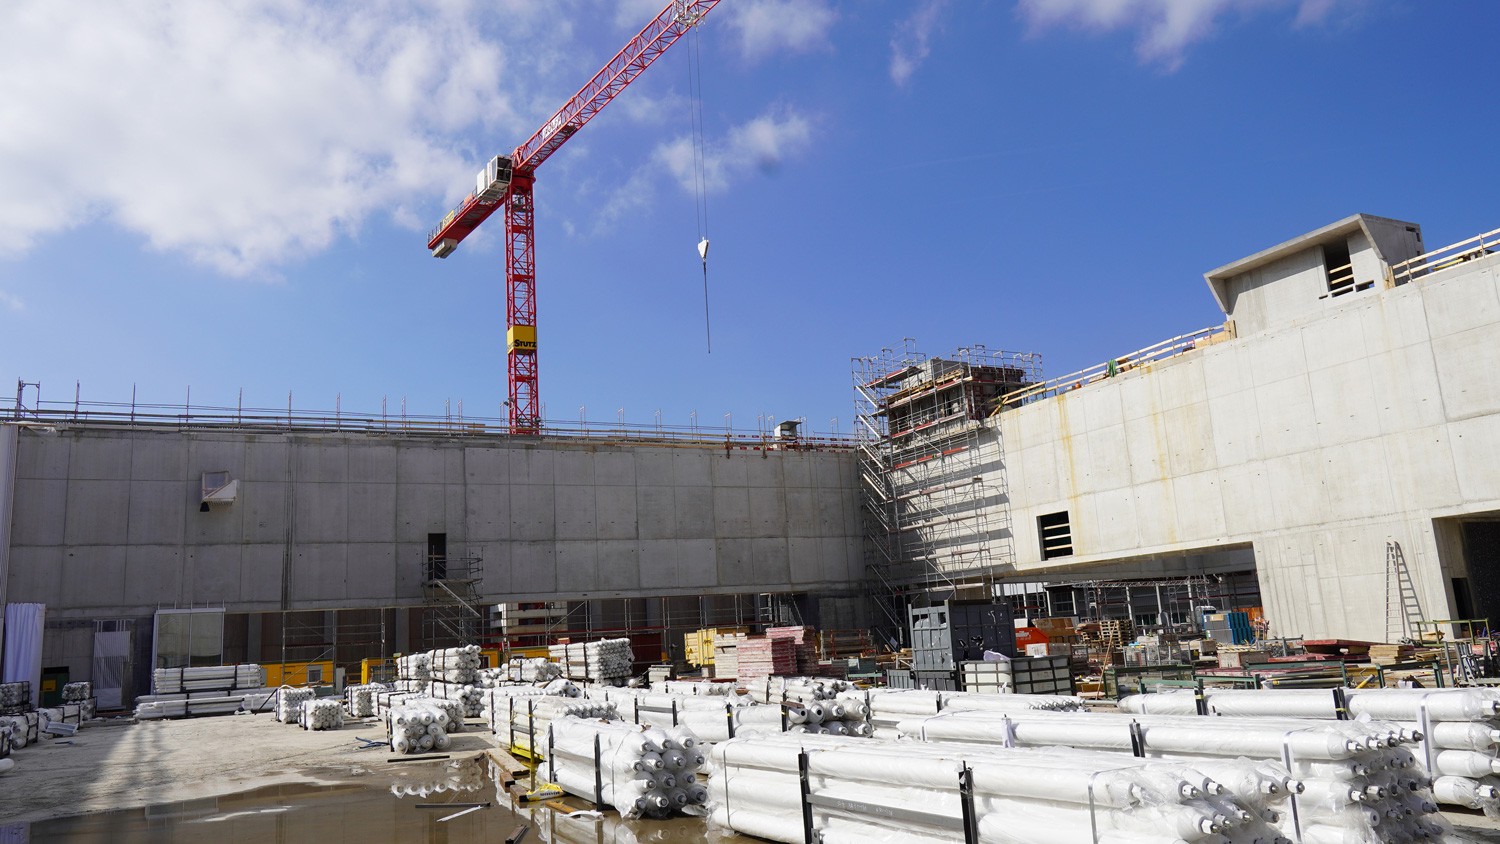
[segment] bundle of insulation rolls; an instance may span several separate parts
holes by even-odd
[[[447,711],[430,699],[409,701],[387,712],[388,737],[391,748],[395,753],[410,754],[446,750],[452,744],[447,730],[451,720]]]
[[[1339,692],[1350,718],[1387,722],[1416,744],[1413,752],[1418,769],[1432,779],[1432,798],[1437,802],[1484,810],[1491,817],[1500,818],[1500,718],[1500,690],[1469,688],[1447,689],[1346,689]],[[1255,690],[1205,690],[1205,705],[1210,714],[1251,718],[1333,719],[1339,716],[1339,705],[1329,690],[1295,689]],[[1188,715],[1198,712],[1194,697],[1173,692],[1125,697],[1119,705],[1127,712]]]
[[[562,716],[551,721],[548,753],[542,765],[548,779],[567,792],[596,803],[613,806],[625,819],[646,816],[663,818],[691,806],[703,805],[709,794],[698,778],[706,760],[691,732],[683,728],[647,728],[631,724]]]
[[[1143,842],[1289,843],[1251,811],[1223,794],[1221,785],[1187,765],[1076,750],[1063,756],[1048,751],[794,734],[726,740],[710,749],[713,771],[709,781],[713,822],[738,832],[784,843],[817,840],[833,844],[879,841],[951,841],[968,825],[977,832],[977,840],[997,844],[1076,841]]]
[[[302,705],[299,720],[300,725],[306,730],[332,730],[341,728],[344,724],[344,713],[342,703],[335,699],[305,700]]]
[[[303,703],[314,699],[315,693],[314,689],[283,686],[278,690],[275,714],[276,720],[288,724],[294,724],[298,723]]]

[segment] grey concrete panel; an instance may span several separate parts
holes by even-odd
[[[667,539],[677,536],[675,492],[671,486],[641,486],[636,489],[636,514],[638,522],[640,539],[646,540]],[[707,518],[702,524],[711,524],[711,507]],[[691,493],[684,491],[684,497],[692,497]]]
[[[558,541],[556,545],[556,570],[557,590],[567,594],[587,594],[602,591],[599,576],[599,545],[592,541]]]
[[[722,585],[731,586],[747,585],[754,582],[752,547],[752,541],[748,539],[720,537],[716,542],[714,559],[717,571],[717,582]]]
[[[674,469],[673,450],[644,447],[633,450],[634,472],[637,486],[671,487],[674,483]]]
[[[290,594],[293,602],[317,602],[338,601],[344,599],[348,591],[347,564],[350,546],[342,543],[298,544],[294,553],[290,581]]]
[[[121,544],[174,544],[182,542],[184,537],[184,512],[190,493],[183,481],[138,481],[129,486],[127,539],[121,540]]]
[[[351,438],[345,444],[347,478],[349,482],[358,484],[375,483],[395,483],[399,470],[398,450],[395,445],[380,443],[362,442],[358,439]]]
[[[352,599],[391,600],[396,594],[396,554],[395,545],[387,541],[373,542],[352,542],[348,545],[347,568],[347,595]]]
[[[1387,295],[1376,297],[1370,305],[1357,312],[1363,324],[1365,345],[1371,356],[1381,350],[1399,349],[1418,344],[1426,344],[1430,339],[1427,317],[1422,297],[1418,295]]]
[[[556,542],[515,542],[511,543],[512,567],[512,589],[517,594],[540,594],[558,591]]]
[[[1333,446],[1378,435],[1380,431],[1379,409],[1369,362],[1361,359],[1308,373],[1310,390],[1313,397],[1315,418],[1309,421],[1317,432],[1320,446]]]
[[[61,480],[69,477],[68,463],[74,439],[54,432],[33,430],[21,428],[18,435],[16,479],[48,479]]]
[[[820,489],[815,494],[813,505],[815,509],[813,516],[816,520],[815,529],[819,536],[840,533],[846,518],[846,505],[853,503],[846,501],[846,497],[834,491]]]
[[[396,597],[403,601],[411,601],[424,598],[423,583],[425,575],[426,538],[424,534],[419,541],[397,541],[395,548]]]
[[[510,540],[511,522],[510,502],[511,486],[496,484],[472,484],[467,487],[468,506],[467,531],[469,541],[484,543],[504,542]]]
[[[1006,449],[1013,454],[1014,450],[1042,446],[1053,441],[1057,435],[1056,402],[1044,402],[1030,406],[1023,412],[1009,412],[1000,417],[1001,423],[1005,425]]]
[[[510,542],[497,542],[487,546],[482,565],[482,579],[476,588],[481,595],[501,596],[514,592],[517,587],[513,577],[513,569]]]
[[[1176,520],[1180,538],[1187,539],[1223,538],[1227,533],[1226,522],[1222,497],[1219,487],[1219,472],[1206,471],[1172,478],[1171,484],[1173,501],[1176,507]],[[1172,543],[1178,541],[1178,537],[1172,537]]]
[[[1148,483],[1165,478],[1168,474],[1170,461],[1165,420],[1161,415],[1151,415],[1130,419],[1125,426],[1125,432],[1131,478],[1134,483]],[[1046,500],[1072,493],[1070,486],[1049,488],[1045,491],[1037,490],[1034,499]],[[1045,453],[1038,456],[1037,461],[1048,459]],[[1033,497],[1028,489],[1027,498]]]
[[[239,586],[239,601],[251,605],[280,605],[282,582],[282,572],[285,546],[277,544],[247,544],[241,547],[241,580]]]
[[[1372,380],[1381,433],[1387,434],[1442,424],[1447,419],[1435,366],[1432,347],[1424,344],[1397,349],[1372,358],[1371,365],[1374,376]]]
[[[552,485],[557,482],[554,461],[555,452],[534,446],[530,446],[511,451],[510,474],[512,484]]]
[[[252,481],[283,482],[287,480],[291,472],[290,457],[292,450],[284,435],[248,435],[244,450],[244,479]]]
[[[1163,525],[1171,525],[1176,521],[1170,501],[1149,496],[1166,485],[1162,481],[1077,497],[1075,506],[1068,508],[1072,511],[1070,522],[1073,527],[1075,554],[1082,555],[1098,552],[1108,548],[1142,546],[1142,530],[1161,530]],[[1148,498],[1138,510],[1136,499],[1137,494]]]
[[[728,487],[716,486],[713,491],[714,536],[740,538],[752,535],[750,520],[750,491],[742,487]]]
[[[64,477],[51,479],[17,479],[12,514],[13,531],[11,537],[12,547],[48,545],[61,545],[64,541],[65,522],[68,482]]]
[[[1367,439],[1328,448],[1322,451],[1329,507],[1329,520],[1353,520],[1366,518],[1373,514],[1384,514],[1392,512],[1394,508],[1392,481],[1386,457],[1385,443],[1378,439]]]
[[[781,456],[780,460],[785,488],[796,489],[809,488],[814,486],[815,480],[812,467],[814,458],[806,453],[798,452],[789,452]]]
[[[642,576],[642,561],[637,542],[633,540],[604,539],[594,543],[597,556],[597,588],[604,591],[635,592],[641,588]]]
[[[465,451],[466,480],[470,484],[486,484],[497,485],[509,483],[511,459],[509,449],[485,444],[470,444]]]
[[[1022,449],[1018,454],[1012,453],[1011,468],[1019,467],[1019,475],[1024,476],[1026,484],[1024,491],[1028,501],[1042,501],[1056,499],[1062,495],[1058,467],[1058,454],[1056,450],[1045,445]],[[1133,446],[1130,457],[1133,465],[1136,458]]]
[[[1226,530],[1230,536],[1251,536],[1258,532],[1264,522],[1268,502],[1272,501],[1271,481],[1264,462],[1227,467],[1222,471],[1220,487],[1223,503]]]
[[[1466,502],[1489,502],[1500,498],[1500,448],[1495,447],[1500,441],[1500,418],[1490,416],[1455,422],[1449,426],[1449,440],[1457,473],[1459,486]]]
[[[1366,303],[1361,303],[1361,307],[1337,311],[1303,328],[1302,339],[1308,367],[1314,371],[1365,359],[1369,354],[1365,342],[1365,325],[1363,314],[1368,308]]]
[[[1249,342],[1245,351],[1254,354],[1250,369],[1253,381],[1258,388],[1290,379],[1304,376],[1310,367],[1303,345],[1302,329],[1291,327],[1266,332]]]
[[[841,560],[825,560],[822,539],[793,537],[787,541],[788,569],[791,582],[795,584],[820,583],[830,579],[827,574],[829,569],[841,572],[844,567]]]
[[[745,460],[747,482],[750,487],[759,488],[770,488],[781,489],[784,484],[784,479],[781,471],[782,461],[778,459],[771,459],[767,452],[751,453],[756,455]]]
[[[188,453],[187,442],[178,438],[160,436],[142,443],[133,443],[130,452],[131,465],[129,477],[134,480],[183,482],[192,476],[188,464]]]
[[[1262,432],[1262,448],[1268,458],[1312,450],[1318,446],[1318,438],[1314,408],[1307,374],[1259,386],[1256,392],[1256,401]]]
[[[1394,434],[1385,439],[1387,457],[1390,462],[1393,492],[1398,510],[1418,513],[1424,508],[1444,509],[1460,505],[1462,498],[1447,428],[1433,427]]]
[[[510,535],[513,540],[534,541],[548,541],[556,536],[556,511],[552,488],[537,486],[511,486],[510,493],[511,526]]]
[[[1479,415],[1500,413],[1500,343],[1493,325],[1468,330],[1454,335],[1434,338],[1432,349],[1441,388],[1443,405],[1450,420],[1465,419]]]
[[[727,456],[715,458],[710,464],[712,483],[718,489],[747,487],[750,483],[750,464],[752,460],[760,460],[758,453],[739,451],[727,452]],[[757,455],[751,458],[750,454]]]
[[[789,564],[788,540],[783,537],[778,538],[757,538],[751,540],[752,572],[752,582],[764,584],[790,584],[792,580]]]
[[[1268,459],[1263,464],[1272,489],[1277,493],[1271,498],[1276,522],[1285,526],[1304,526],[1324,521],[1329,510],[1327,487],[1323,459],[1316,453],[1302,452],[1296,454]]]
[[[1209,399],[1218,399],[1252,392],[1254,384],[1251,371],[1252,361],[1247,362],[1243,343],[1226,343],[1204,349],[1197,354],[1204,371],[1205,392]]]
[[[1444,278],[1418,282],[1431,337],[1435,339],[1456,334],[1484,326],[1493,326],[1500,322],[1500,295],[1493,278],[1483,279],[1465,273]]]
[[[65,542],[70,545],[89,544],[112,544],[126,541],[130,482],[126,480],[74,480],[70,483],[66,514]]]
[[[636,476],[636,461],[629,451],[622,449],[600,450],[591,455],[594,475],[594,483],[600,486],[633,486],[637,483]]]
[[[11,548],[7,602],[45,603],[49,608],[62,606],[65,546],[57,545],[42,546],[16,546]]]
[[[242,545],[210,545],[197,547],[188,551],[184,567],[185,574],[184,594],[187,602],[226,605],[239,601],[242,576]]]
[[[349,485],[345,483],[300,482],[295,485],[294,493],[295,511],[294,541],[300,544],[346,542],[349,538]]]
[[[1075,414],[1082,413],[1081,417],[1089,430],[1098,431],[1123,424],[1125,417],[1119,389],[1110,388],[1077,391],[1074,406]]]
[[[1197,358],[1175,357],[1151,364],[1151,376],[1156,385],[1158,406],[1165,411],[1181,408],[1202,399],[1206,392],[1203,367]]]
[[[404,541],[420,540],[425,543],[428,533],[440,532],[447,533],[458,527],[457,523],[449,523],[447,509],[447,487],[439,483],[403,483],[398,486],[396,505],[398,538]]]
[[[853,488],[845,485],[845,468],[838,461],[828,460],[818,462],[814,469],[814,485],[818,488],[822,489]]]
[[[784,537],[788,535],[787,523],[786,500],[782,489],[752,488],[749,492],[749,525],[750,535],[761,538],[769,538]]]
[[[232,478],[243,478],[245,474],[245,444],[242,438],[231,435],[223,437],[194,437],[189,440],[186,467],[189,480],[198,480],[201,490],[201,475],[206,472],[229,471]],[[148,446],[154,453],[149,459],[170,459],[165,457],[157,458],[155,454],[170,451],[175,447],[169,439]]]
[[[633,540],[637,538],[637,489],[633,486],[601,486],[596,488],[596,537],[601,540]]]
[[[703,582],[713,582],[712,574],[706,578],[693,578],[691,574],[701,574],[703,567],[685,577],[679,567],[680,543],[674,540],[642,539],[638,544],[638,569],[640,585],[645,589],[666,589]]]
[[[346,483],[349,479],[348,463],[351,451],[358,452],[364,449],[340,438],[318,437],[297,440],[294,449],[294,471],[298,480],[325,483]]]
[[[560,485],[554,488],[556,520],[555,537],[560,540],[573,540],[594,539],[597,535],[596,504],[595,486],[589,485],[566,486]]]
[[[718,451],[678,450],[673,453],[673,471],[674,483],[680,487],[706,487],[713,483],[713,466],[719,461],[726,460]]]
[[[176,606],[188,600],[182,590],[183,565],[179,547],[136,545],[127,547],[125,565],[125,583],[120,602],[126,606],[141,607]],[[85,554],[88,549],[70,549],[70,553]]]
[[[348,507],[346,536],[350,542],[394,542],[397,538],[397,514],[396,510],[397,486],[392,483],[357,482],[347,485],[347,503]]]
[[[397,451],[397,477],[402,484],[444,484],[446,477],[445,455],[440,454],[441,449],[433,443],[404,441],[399,444]]]
[[[242,540],[246,542],[284,542],[286,536],[287,488],[285,484],[274,482],[241,482],[238,499],[231,508],[239,513],[241,521]]]
[[[1129,485],[1131,481],[1130,459],[1124,425],[1123,421],[1101,428],[1093,428],[1083,437],[1089,457],[1090,466],[1088,472],[1090,484],[1093,488],[1103,490],[1114,489]]]
[[[785,496],[785,532],[788,537],[814,537],[822,534],[819,510],[816,502],[819,493],[810,489],[787,489]]]
[[[561,450],[554,455],[555,474],[555,483],[559,485],[584,486],[592,486],[595,482],[594,470],[596,453],[573,450]]]
[[[122,443],[113,436],[96,434],[77,437],[73,442],[68,464],[69,480],[124,480],[130,477],[132,456],[131,449],[132,441],[127,439]],[[167,440],[157,438],[154,442],[156,448],[169,448]],[[142,448],[150,448],[146,443],[141,443]]]
[[[1219,466],[1225,467],[1259,460],[1262,454],[1261,429],[1255,392],[1248,388],[1242,392],[1226,394],[1209,399],[1209,412],[1213,434],[1213,460]]]
[[[1199,402],[1168,409],[1163,415],[1168,453],[1168,467],[1173,475],[1191,474],[1213,468],[1215,464],[1213,449],[1214,436],[1209,409],[1206,402]]]
[[[1102,384],[1094,385],[1089,389],[1118,390],[1123,414],[1126,421],[1130,421],[1155,416],[1161,409],[1158,392],[1150,369],[1135,369]],[[1068,399],[1076,398],[1078,392],[1067,394]]]
[[[714,501],[711,488],[700,487],[675,490],[676,524],[676,534],[679,538],[698,539],[711,539],[715,534],[716,517]]]

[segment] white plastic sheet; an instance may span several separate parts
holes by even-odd
[[[6,605],[4,647],[4,669],[3,682],[31,682],[31,706],[37,706],[40,686],[41,656],[45,617],[45,605],[40,603],[11,603]]]

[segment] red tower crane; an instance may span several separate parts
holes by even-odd
[[[691,28],[695,26],[720,0],[673,0],[614,56],[603,68],[534,133],[508,156],[495,156],[478,175],[475,190],[450,212],[429,236],[428,247],[436,258],[447,258],[462,240],[501,207],[505,209],[508,403],[511,433],[538,434],[541,425],[538,379],[533,187],[536,169]]]

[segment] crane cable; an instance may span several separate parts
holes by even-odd
[[[700,238],[697,247],[702,265],[704,298],[705,332],[708,354],[712,352],[707,263],[707,256],[709,247],[708,224],[706,158],[706,147],[702,109],[702,83],[700,39],[697,26],[693,26],[690,36],[690,48],[688,52],[688,64],[691,120],[692,124],[694,161],[694,182],[698,231]]]

